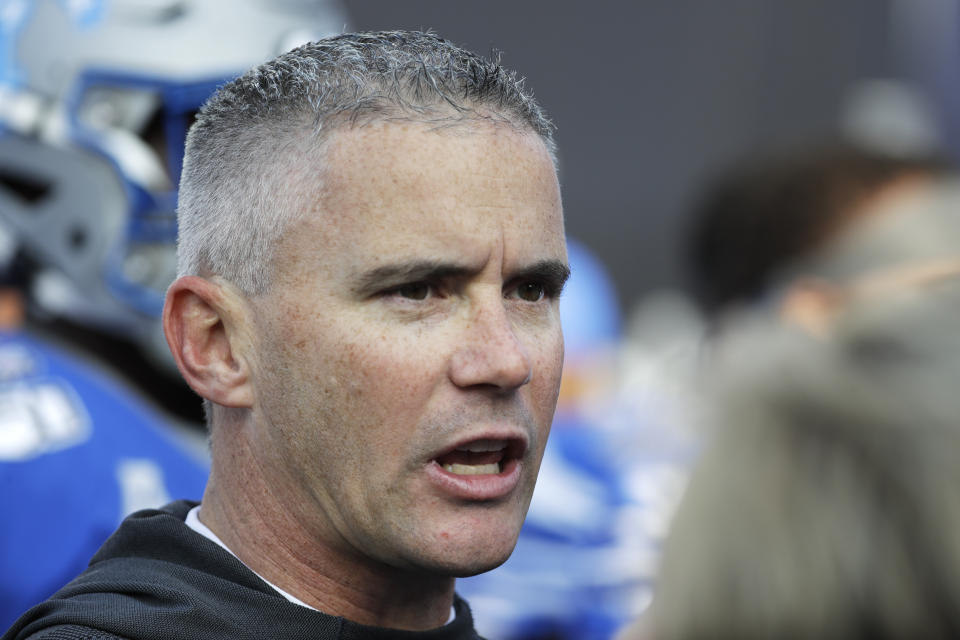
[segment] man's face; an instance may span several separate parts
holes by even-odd
[[[557,298],[567,272],[560,193],[552,164],[541,139],[500,124],[431,131],[422,125],[391,123],[339,131],[328,142],[321,194],[310,202],[311,211],[287,233],[277,252],[277,271],[271,293],[256,300],[258,354],[253,365],[256,400],[254,447],[276,491],[313,538],[342,557],[418,571],[462,576],[487,570],[504,561],[512,550],[530,500],[558,395],[563,349]]]

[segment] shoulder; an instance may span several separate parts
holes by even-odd
[[[145,640],[163,638],[186,640],[260,640],[264,638],[337,638],[342,620],[288,602],[225,550],[190,529],[183,520],[194,503],[181,500],[156,510],[146,510],[130,515],[96,555],[86,571],[47,600],[26,612],[1,640]]]
[[[18,636],[18,640],[127,640],[126,638],[93,628],[76,625],[57,625],[59,626],[49,627],[27,636]]]

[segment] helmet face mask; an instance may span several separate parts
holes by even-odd
[[[108,159],[124,184],[128,213],[124,229],[104,258],[102,276],[111,293],[130,307],[154,317],[159,316],[166,288],[176,275],[176,192],[174,185],[178,182],[186,133],[202,103],[218,86],[231,78],[215,78],[185,83],[164,81],[153,78],[93,70],[84,73],[67,101],[72,144]]]
[[[337,0],[99,0],[78,3],[62,0],[7,0],[0,22],[7,40],[0,51],[0,226],[18,248],[13,252],[27,255],[36,272],[27,291],[32,306],[46,314],[135,342],[151,360],[173,367],[159,323],[165,290],[176,274],[176,194],[186,133],[198,109],[218,86],[287,48],[341,30],[346,20]]]
[[[184,86],[98,72],[85,74],[61,109],[50,109],[45,117],[60,123],[37,121],[39,135],[21,135],[9,131],[0,140],[0,224],[11,230],[21,250],[27,254],[40,272],[29,292],[32,304],[44,312],[102,332],[116,333],[143,346],[153,360],[172,366],[162,341],[155,339],[165,290],[176,274],[176,190],[185,133],[200,105],[222,78]]]
[[[70,132],[74,142],[92,148],[114,159],[126,179],[151,192],[172,191],[178,180],[183,156],[183,146],[187,131],[200,107],[218,86],[232,79],[230,75],[212,77],[190,81],[173,81],[154,77],[94,69],[83,72],[65,101]]]

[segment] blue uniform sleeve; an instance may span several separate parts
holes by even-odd
[[[156,507],[176,498],[200,499],[209,470],[202,454],[192,450],[179,440],[158,412],[103,369],[75,355],[21,333],[0,333],[0,513],[4,513],[0,531],[0,629],[6,629],[23,611],[50,595],[84,569],[92,555],[128,513],[144,507]]]

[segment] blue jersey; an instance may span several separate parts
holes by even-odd
[[[90,557],[131,510],[159,506],[173,498],[200,499],[209,469],[202,453],[192,451],[177,439],[158,412],[102,369],[80,357],[22,332],[0,332],[0,515],[0,630],[5,629],[26,609],[44,599],[85,568]]]

